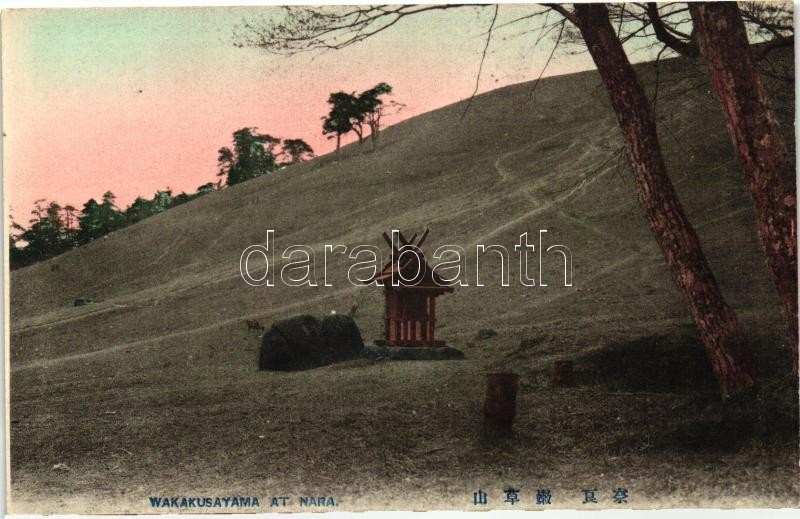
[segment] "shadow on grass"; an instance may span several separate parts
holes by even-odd
[[[710,450],[735,451],[756,441],[775,443],[796,443],[798,428],[798,380],[788,369],[788,350],[777,340],[766,338],[754,338],[749,341],[758,375],[758,385],[725,403],[720,401],[716,381],[702,344],[696,334],[686,330],[674,335],[650,336],[613,344],[602,350],[590,354],[576,361],[575,384],[581,386],[599,386],[633,395],[662,394],[674,396],[668,409],[657,415],[662,424],[653,431],[652,448],[670,450]]]
[[[667,448],[680,448],[692,450],[705,449],[716,449],[726,451],[734,451],[755,441],[776,444],[796,445],[798,429],[797,378],[790,374],[764,380],[757,386],[728,402],[713,401],[701,409],[696,401],[690,401],[675,410],[675,425],[656,441],[656,446]]]
[[[591,354],[579,360],[576,366],[575,379],[577,385],[602,385],[614,391],[691,394],[711,398],[716,395],[717,389],[712,370],[703,348],[697,337],[687,333],[673,335],[661,335],[644,337],[624,342],[615,343],[602,350]]]

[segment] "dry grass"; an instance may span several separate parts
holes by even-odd
[[[691,324],[638,207],[629,172],[607,159],[620,144],[613,115],[594,73],[551,78],[538,86],[536,106],[527,105],[528,85],[517,85],[478,97],[463,123],[459,104],[389,127],[374,154],[356,146],[191,202],[43,264],[15,271],[11,279],[11,427],[12,511],[148,511],[148,495],[333,495],[344,508],[470,508],[472,492],[483,487],[499,503],[503,487],[523,489],[522,507],[531,507],[535,488],[552,488],[555,506],[580,507],[580,489],[595,485],[608,506],[610,488],[628,487],[634,508],[661,504],[797,506],[796,392],[786,372],[784,330],[756,235],[751,205],[715,102],[706,85],[679,75],[693,64],[663,62],[660,113],[663,146],[673,180],[725,292],[749,333],[764,374],[764,387],[741,407],[723,409],[716,401]],[[474,287],[474,255],[468,267],[470,285],[440,300],[439,336],[465,352],[466,360],[434,362],[352,361],[300,373],[257,372],[258,337],[247,332],[244,319],[272,320],[296,312],[343,313],[358,300],[358,323],[366,340],[381,336],[382,293],[377,289],[349,287],[341,255],[328,264],[334,288],[250,288],[238,276],[239,253],[275,228],[278,248],[301,242],[321,250],[324,243],[383,245],[379,234],[391,228],[418,230],[427,225],[433,229],[426,250],[445,244],[499,243],[511,248],[520,233],[546,228],[549,241],[569,245],[574,255],[575,287],[562,287],[556,261],[545,265],[546,288],[498,287],[496,264],[485,262],[486,287]],[[479,412],[485,371],[511,367],[522,375],[515,436],[491,442],[481,438]],[[572,388],[550,389],[545,382],[554,359],[575,359],[579,384]],[[791,96],[781,96],[787,85],[773,85],[783,121],[793,120]],[[85,293],[97,303],[75,309],[71,300]],[[497,330],[495,338],[476,340],[481,328]],[[652,66],[643,65],[643,76],[652,79]]]

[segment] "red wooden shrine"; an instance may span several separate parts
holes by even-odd
[[[453,286],[445,286],[445,282],[439,277],[427,263],[420,247],[429,233],[427,229],[415,244],[416,233],[410,240],[406,240],[402,233],[398,233],[400,247],[395,245],[387,234],[383,233],[384,238],[392,249],[391,258],[380,272],[366,283],[379,282],[385,286],[385,340],[375,342],[379,345],[419,347],[444,347],[446,342],[435,339],[436,308],[436,298],[444,293],[453,291]],[[393,279],[399,282],[399,286],[393,286]]]

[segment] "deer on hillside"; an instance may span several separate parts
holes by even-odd
[[[359,306],[357,301],[351,305],[348,315],[349,317],[354,318]]]
[[[248,328],[248,332],[253,331],[259,331],[263,332],[265,330],[263,326],[256,320],[246,320],[246,323]]]

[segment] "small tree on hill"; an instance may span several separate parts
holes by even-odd
[[[12,229],[21,233],[11,239],[15,242],[22,241],[26,242],[25,255],[32,261],[37,261],[49,258],[70,249],[75,246],[73,235],[65,225],[62,207],[56,202],[48,202],[43,199],[35,201],[35,206],[31,213],[32,217],[29,221],[30,226],[26,230],[12,221]]]
[[[404,105],[395,101],[384,102],[381,97],[392,93],[392,87],[385,82],[381,82],[376,86],[361,93],[358,97],[358,105],[359,111],[367,123],[370,128],[370,133],[373,149],[375,148],[381,126],[381,120],[382,116],[386,115],[388,109],[393,108],[398,112]]]
[[[336,152],[339,151],[341,143],[341,136],[353,131],[359,136],[359,142],[363,141],[363,133],[361,130],[363,122],[363,117],[358,117],[357,99],[352,94],[348,94],[344,92],[331,93],[327,101],[331,107],[327,116],[323,118],[323,135],[330,135],[330,138],[336,137]]]
[[[281,155],[285,156],[287,159],[283,164],[285,165],[294,164],[314,157],[314,152],[310,145],[301,139],[284,139],[281,150]]]
[[[218,176],[224,176],[229,186],[266,174],[277,169],[277,164],[273,150],[280,140],[267,134],[260,134],[256,132],[257,128],[243,128],[233,133],[233,149],[226,147],[220,148],[218,158],[219,171]]]
[[[138,222],[152,215],[153,213],[152,206],[152,202],[141,197],[137,197],[131,205],[126,209],[125,214],[126,221],[128,225]]]
[[[198,187],[196,192],[196,196],[200,196],[213,192],[215,189],[215,184],[211,182],[202,185]]]
[[[193,199],[192,195],[190,195],[184,192],[181,192],[173,198],[172,203],[173,208],[174,206],[181,205]]]
[[[102,203],[98,204],[93,198],[86,202],[79,218],[79,229],[77,234],[78,242],[81,244],[87,243],[121,227],[125,225],[125,216],[118,209],[115,203],[116,197],[112,192],[109,191],[103,194]]]
[[[385,102],[382,97],[391,94],[392,88],[388,83],[382,82],[375,86],[358,94],[351,94],[341,91],[330,94],[328,102],[331,107],[329,114],[323,118],[323,135],[334,134],[337,140],[336,152],[340,147],[341,136],[351,131],[356,133],[360,145],[364,140],[364,124],[370,129],[370,137],[373,149],[375,148],[381,126],[381,118],[387,114],[389,108],[395,108],[398,112],[404,105],[395,101]]]
[[[65,227],[69,232],[76,231],[77,221],[76,209],[73,205],[67,204],[62,208]]]
[[[167,188],[167,189],[162,191],[160,190],[156,192],[152,200],[154,213],[158,213],[163,212],[168,209],[173,205],[173,200],[172,193],[171,189]]]

